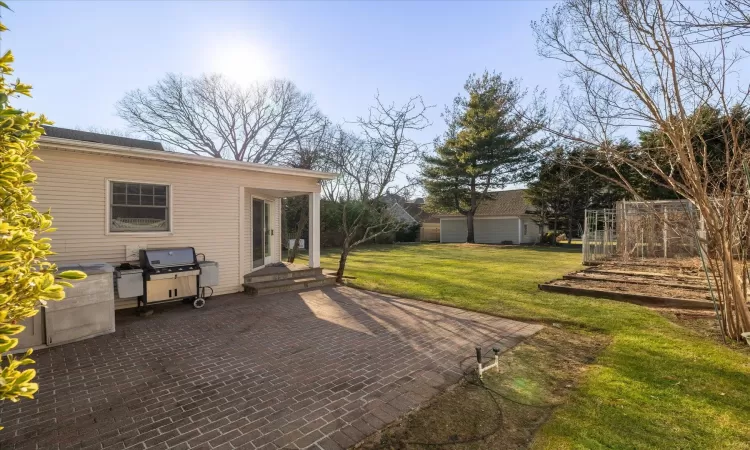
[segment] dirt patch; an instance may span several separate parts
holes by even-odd
[[[361,448],[372,450],[434,448],[438,447],[470,449],[519,449],[528,447],[536,431],[548,418],[556,406],[564,403],[576,386],[577,381],[608,342],[603,335],[577,330],[548,327],[500,357],[500,370],[486,372],[481,383],[476,377],[473,370],[475,360],[469,357],[462,366],[467,376],[457,387],[436,397],[428,406],[412,413],[396,424],[372,436],[362,444]]]
[[[625,281],[591,280],[556,280],[549,284],[560,286],[566,286],[574,288],[591,289],[622,293],[631,293],[656,297],[685,299],[696,300],[711,300],[708,291],[681,288],[656,284],[642,283],[636,284]]]
[[[629,274],[608,272],[590,272],[584,271],[569,274],[564,276],[563,279],[575,279],[585,281],[618,282],[636,284],[681,288],[708,292],[708,285],[695,280],[681,280],[677,278],[663,280],[644,277],[628,273]]]
[[[677,309],[661,309],[657,311],[670,320],[696,333],[700,336],[718,343],[726,344],[729,348],[745,354],[750,355],[750,346],[745,342],[723,341],[720,329],[714,311],[700,311]]]
[[[614,260],[606,260],[592,267],[606,267],[611,266],[639,268],[645,270],[655,270],[662,269],[667,270],[682,271],[686,273],[702,273],[702,264],[700,258],[671,258],[667,259],[659,258],[655,258],[633,259],[625,261],[616,259]]]

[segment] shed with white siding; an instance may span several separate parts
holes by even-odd
[[[474,217],[475,243],[494,244],[508,243],[517,244],[530,244],[538,242],[543,231],[535,221],[533,208],[525,198],[523,189],[516,190],[502,191],[490,193],[490,198],[481,202]],[[466,242],[468,233],[466,217],[461,215],[440,215],[440,241],[444,243],[459,243]]]

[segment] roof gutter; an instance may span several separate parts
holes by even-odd
[[[323,172],[311,170],[281,167],[262,164],[208,157],[173,152],[141,149],[115,145],[42,136],[38,141],[43,147],[54,147],[61,150],[113,156],[126,157],[149,160],[241,170],[313,178],[321,180],[330,180],[336,178],[338,174],[330,172]]]

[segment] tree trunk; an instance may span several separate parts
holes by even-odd
[[[306,211],[301,212],[300,217],[298,221],[294,240],[294,244],[289,253],[288,258],[288,263],[293,263],[296,257],[299,250],[299,241],[302,235],[305,225],[308,220],[308,215]]]
[[[343,280],[345,269],[348,254],[350,250],[347,243],[345,241],[340,258],[338,269],[336,273],[336,282],[340,284]]]
[[[569,246],[572,242],[573,226],[573,211],[572,207],[571,207],[568,212],[568,219],[567,217],[568,225],[568,234],[567,236],[568,240],[568,244]]]
[[[466,217],[467,223],[467,238],[466,242],[469,243],[475,243],[474,232],[474,213],[470,211],[471,212],[468,212]]]

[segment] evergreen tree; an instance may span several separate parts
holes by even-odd
[[[583,225],[586,209],[613,208],[616,201],[629,197],[628,193],[615,184],[608,181],[606,177],[615,175],[604,173],[606,168],[591,158],[592,152],[581,149],[573,149],[555,148],[540,165],[537,178],[529,184],[525,194],[528,201],[534,206],[537,213],[537,223],[549,226],[556,236],[558,231],[565,231],[569,244],[574,236]]]
[[[520,88],[518,79],[504,80],[500,74],[485,72],[480,76],[471,75],[465,84],[466,96],[456,96],[452,109],[448,109],[444,115],[448,128],[443,138],[436,141],[434,156],[425,156],[422,171],[422,182],[428,195],[427,208],[432,211],[457,212],[467,217],[467,242],[474,243],[474,215],[481,202],[486,199],[490,191],[501,189],[510,184],[527,180],[536,161],[536,151],[544,145],[544,141],[534,140],[545,111],[524,107],[523,102],[525,94]]]

